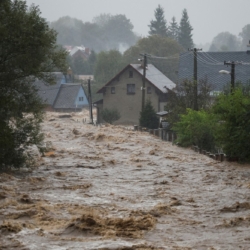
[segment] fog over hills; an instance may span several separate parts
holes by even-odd
[[[225,0],[205,0],[201,1],[193,0],[161,0],[155,1],[151,0],[147,1],[139,0],[135,1],[115,0],[105,0],[107,1],[95,0],[90,1],[82,0],[49,0],[27,0],[28,5],[32,4],[39,5],[43,16],[49,21],[54,21],[63,16],[70,16],[82,20],[83,22],[92,21],[94,17],[104,13],[110,13],[111,15],[124,14],[131,22],[134,26],[134,31],[140,36],[148,36],[148,26],[150,22],[154,17],[154,11],[159,4],[164,8],[166,20],[169,23],[174,15],[178,23],[181,18],[182,10],[186,8],[189,15],[190,22],[193,28],[193,39],[196,44],[202,44],[211,43],[212,39],[221,32],[227,31],[238,36],[244,26],[250,23],[249,14],[250,0],[244,0],[233,1]]]

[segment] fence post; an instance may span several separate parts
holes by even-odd
[[[172,132],[172,146],[174,143],[174,139],[175,135],[174,137],[174,132]]]

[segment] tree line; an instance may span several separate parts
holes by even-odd
[[[209,51],[216,51],[214,52],[222,51],[235,51],[246,50],[246,46],[249,45],[250,31],[250,24],[248,24],[244,26],[238,36],[234,35],[229,32],[222,32],[220,33],[215,37],[213,39],[210,46]]]

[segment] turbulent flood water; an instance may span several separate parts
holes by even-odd
[[[48,143],[52,149],[43,156],[37,156],[37,167],[32,171],[24,171],[0,174],[0,249],[40,250],[93,249],[107,250],[111,249],[128,250],[172,249],[177,250],[202,249],[206,250],[233,249],[250,249],[250,166],[226,162],[221,163],[188,149],[184,149],[163,141],[145,132],[137,132],[121,126],[105,126],[97,127],[82,123],[85,114],[81,113],[62,118],[59,113],[48,113],[43,128]]]

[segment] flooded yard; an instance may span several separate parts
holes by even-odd
[[[107,125],[93,126],[82,122],[87,113],[75,113],[63,118],[57,113],[47,113],[43,126],[46,142],[51,146],[51,150],[42,156],[37,156],[37,167],[33,171],[25,170],[0,174],[0,249],[55,250],[73,249],[128,250],[172,249],[177,250],[202,249],[206,250],[237,249],[250,250],[250,165],[225,162],[218,162],[204,155],[199,154],[189,149],[184,149],[144,132],[135,131],[127,127]]]

